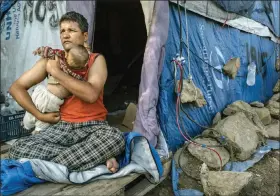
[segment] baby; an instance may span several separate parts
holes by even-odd
[[[40,57],[51,59],[55,59],[55,55],[59,57],[60,63],[60,68],[66,73],[80,80],[84,80],[83,76],[79,74],[83,72],[82,70],[86,67],[89,57],[89,52],[83,45],[78,45],[70,49],[70,50],[66,59],[64,51],[57,49],[53,49],[49,47],[41,47],[33,52],[34,55],[38,54]],[[38,85],[34,90],[31,96],[33,102],[39,111],[43,113],[54,112],[59,112],[60,106],[64,103],[64,99],[70,96],[72,94],[61,85],[50,75],[48,75],[48,81],[47,88],[43,85]],[[35,128],[32,134],[36,134],[50,126],[50,124],[37,120],[33,115],[26,111],[23,121],[24,128],[28,130]]]

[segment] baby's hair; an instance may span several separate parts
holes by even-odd
[[[89,58],[89,54],[87,49],[82,45],[78,45],[74,46],[74,47],[70,49],[69,54],[71,54],[73,58],[73,61],[76,66],[84,66],[87,62]]]

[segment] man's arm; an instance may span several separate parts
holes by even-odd
[[[46,122],[55,123],[55,122],[59,121],[59,117],[57,113],[52,113],[45,115],[40,112],[36,107],[33,102],[27,90],[33,86],[39,83],[45,79],[47,75],[46,68],[47,59],[42,59],[36,62],[36,63],[31,69],[26,72],[18,79],[12,84],[9,90],[10,93],[13,97],[18,103],[20,105],[27,111],[29,112],[33,115],[38,119]]]
[[[58,68],[59,67],[57,59],[54,61],[49,60],[47,64],[47,71],[63,86],[74,95],[81,99],[82,100],[89,103],[94,103],[98,98],[100,94],[104,87],[107,77],[107,68],[105,58],[101,55],[99,55],[94,62],[92,66],[89,71],[88,77],[88,81],[81,81],[74,78],[65,73]]]

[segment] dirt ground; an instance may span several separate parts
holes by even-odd
[[[264,158],[247,171],[253,172],[253,178],[251,182],[241,191],[240,196],[273,196],[280,195],[279,188],[280,184],[279,179],[279,168],[280,154],[280,150],[273,150],[264,156]],[[154,189],[145,195],[148,196],[165,196],[174,195],[172,188],[172,183],[171,178],[169,175],[165,180]],[[185,189],[189,188],[196,189],[200,191],[203,191],[202,185],[197,181],[181,173],[179,183],[178,185],[179,189]],[[192,168],[195,170],[197,168]]]
[[[249,171],[253,173],[253,179],[242,191],[240,195],[243,196],[273,196],[280,195],[279,188],[279,171],[280,151],[276,150],[269,153],[258,163],[253,167],[248,170]]]

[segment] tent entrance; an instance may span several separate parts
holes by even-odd
[[[140,1],[107,1],[97,0],[96,5],[96,15],[93,51],[103,54],[106,60],[108,71],[108,77],[104,91],[104,103],[106,107],[110,112],[122,109],[125,109],[125,102],[136,102],[138,99],[138,93],[140,81],[143,58],[147,37],[144,16]]]

